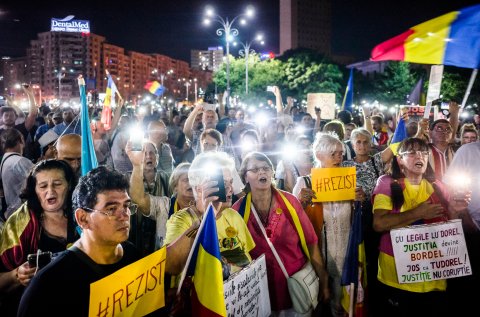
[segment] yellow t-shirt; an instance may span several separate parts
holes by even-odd
[[[446,280],[437,280],[426,282],[400,284],[398,281],[394,257],[388,254],[383,252],[381,246],[378,262],[378,280],[387,285],[396,288],[411,292],[423,293],[433,291],[446,291]],[[405,187],[403,191],[404,199],[404,203],[399,212],[407,212],[424,202],[433,194],[434,190],[431,184],[427,180],[422,180],[420,184],[416,186],[411,184],[406,178],[404,181]],[[373,206],[373,210],[393,210],[393,205],[391,198],[390,187],[389,183],[390,178],[380,178],[376,188]]]
[[[228,208],[223,210],[221,216],[216,221],[218,240],[221,255],[226,258],[228,262],[232,264],[232,273],[237,271],[252,261],[251,257],[249,253],[255,246],[253,239],[244,221],[237,211]],[[167,245],[173,242],[190,227],[197,216],[189,211],[187,207],[173,214],[167,222],[167,226],[166,243]]]

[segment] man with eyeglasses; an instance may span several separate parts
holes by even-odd
[[[423,119],[418,122],[418,130],[415,137],[425,139],[429,139],[429,163],[433,170],[434,170],[436,179],[441,180],[451,162],[452,162],[454,154],[455,137],[459,122],[459,115],[460,107],[456,102],[452,101],[449,104],[449,119],[437,119],[429,127],[429,123],[428,119]]]
[[[75,242],[73,246],[60,255],[57,259],[37,274],[24,294],[21,301],[18,316],[87,316],[89,311],[90,284],[102,278],[139,259],[138,253],[133,245],[127,241],[130,227],[130,215],[136,213],[136,205],[132,204],[128,193],[129,187],[128,179],[118,172],[102,166],[91,171],[80,179],[72,197],[73,208],[75,212],[75,219],[82,232],[80,239]]]

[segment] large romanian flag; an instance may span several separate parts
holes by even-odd
[[[396,60],[424,64],[438,64],[477,69],[480,65],[480,5],[475,5],[457,11],[451,12],[415,26],[403,33],[376,46],[371,53],[371,60],[375,61],[390,60]]]
[[[205,213],[204,217],[206,217],[205,222],[198,233],[198,242],[194,247],[193,254],[187,271],[187,275],[192,276],[194,285],[191,296],[192,304],[192,316],[227,316],[224,298],[223,279],[221,259],[218,241],[214,210],[212,205],[210,204]]]

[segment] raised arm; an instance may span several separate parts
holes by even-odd
[[[450,102],[449,103],[449,110],[450,114],[449,121],[452,128],[452,136],[450,140],[449,141],[450,143],[454,143],[459,125],[459,117],[460,107],[457,102],[452,101]]]
[[[370,119],[372,114],[371,111],[370,106],[369,108],[366,104],[362,105],[362,111],[364,123],[364,128],[368,131],[373,135],[374,133],[372,125]]]
[[[138,206],[141,212],[147,217],[150,213],[150,199],[149,195],[145,191],[143,181],[143,166],[145,151],[132,151],[132,146],[130,141],[128,141],[125,150],[131,162],[133,167],[132,172],[130,179],[130,195],[132,199]]]
[[[203,113],[203,107],[201,104],[197,104],[191,112],[187,118],[184,125],[183,131],[186,137],[191,141],[192,141],[193,133],[193,126],[195,119],[198,114]]]
[[[22,88],[24,92],[27,96],[29,100],[29,111],[28,115],[25,120],[25,127],[27,131],[30,131],[33,127],[35,125],[35,121],[38,113],[38,109],[34,96],[33,89],[32,87],[26,88],[23,85]]]

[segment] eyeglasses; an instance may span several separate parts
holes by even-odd
[[[272,170],[270,166],[265,166],[261,167],[255,167],[251,169],[248,169],[246,170],[256,174],[257,173],[261,170],[264,172],[270,172]]]
[[[447,133],[452,132],[452,129],[449,127],[443,128],[440,126],[435,126],[434,129],[434,131],[439,132],[443,132]]]
[[[118,218],[121,214],[125,213],[130,216],[136,213],[138,208],[138,204],[129,203],[128,205],[122,206],[116,205],[112,205],[108,207],[103,211],[86,207],[80,207],[83,209],[93,212],[97,212],[105,215],[111,218],[112,217],[114,216]]]
[[[399,152],[399,154],[403,156],[406,155],[410,157],[414,157],[418,155],[419,153],[422,156],[427,156],[429,155],[429,151],[420,151],[410,150],[412,151]]]

